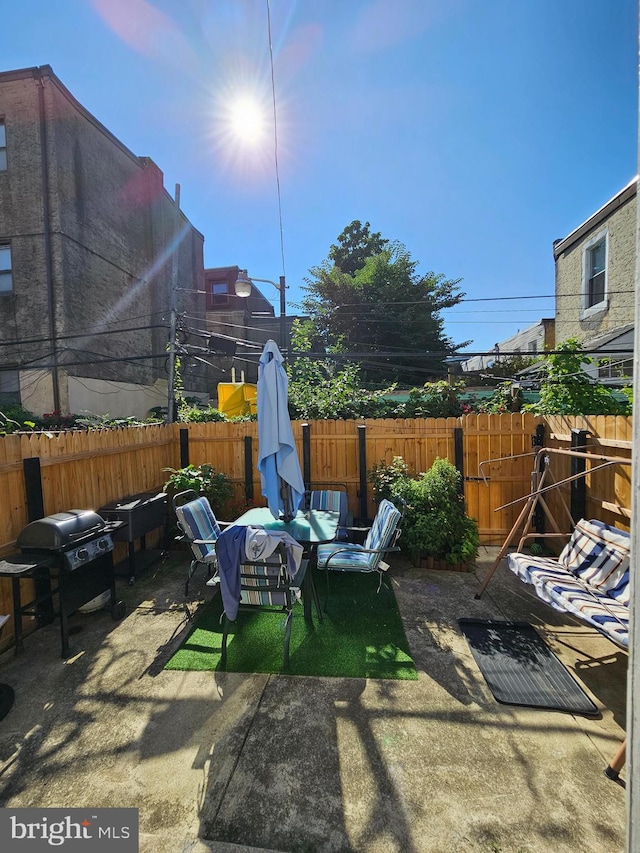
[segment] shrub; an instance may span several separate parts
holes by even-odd
[[[391,464],[382,459],[380,463],[375,463],[367,473],[367,481],[373,484],[374,500],[378,502],[385,498],[392,500],[394,495],[398,493],[397,487],[400,482],[408,479],[409,473],[409,469],[407,464],[401,456],[394,456]]]
[[[34,414],[28,411],[18,404],[5,405],[0,412],[0,435],[5,435],[13,432],[17,430],[32,429],[35,427],[38,419]]]
[[[204,464],[198,467],[190,464],[180,469],[167,468],[162,470],[171,473],[163,488],[174,495],[182,491],[192,489],[200,495],[208,499],[215,514],[221,513],[236,495],[233,481],[224,473],[215,471],[214,467],[208,464]]]
[[[396,407],[395,416],[409,418],[450,417],[457,417],[465,412],[465,406],[461,399],[461,395],[467,386],[462,382],[451,383],[445,380],[434,382],[427,382],[421,387],[411,389],[406,403],[401,403]]]
[[[380,463],[371,470],[370,477],[376,494],[393,500],[394,496],[402,498],[407,504],[400,542],[401,548],[414,562],[423,557],[431,557],[451,563],[468,562],[477,556],[479,541],[477,522],[466,515],[461,473],[447,460],[438,457],[430,469],[415,479],[406,475],[407,468],[402,457],[395,457],[391,464]]]
[[[206,422],[222,422],[227,420],[226,416],[217,409],[211,406],[204,408],[197,406],[190,406],[184,405],[179,407],[178,420],[181,422],[205,423]]]

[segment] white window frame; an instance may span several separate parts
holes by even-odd
[[[4,263],[0,262],[0,294],[13,292],[13,274],[11,246],[5,243],[0,243],[0,253],[4,250],[8,251],[9,266],[5,268]],[[8,279],[9,284],[8,288],[3,286]]]
[[[7,171],[8,167],[7,160],[6,127],[4,118],[0,117],[0,172]]]
[[[595,314],[608,310],[608,282],[609,260],[609,234],[608,229],[603,229],[595,235],[587,242],[583,245],[582,260],[582,285],[581,308],[581,319],[585,319]],[[604,241],[605,251],[604,280],[603,299],[597,303],[588,306],[588,300],[589,282],[591,267],[591,252],[593,248]]]

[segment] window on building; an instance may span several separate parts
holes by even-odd
[[[7,161],[6,138],[6,130],[4,120],[0,119],[0,171],[7,171]]]
[[[628,359],[618,356],[619,357],[604,358],[599,360],[598,365],[598,377],[601,379],[618,379],[629,378],[633,376],[633,359]]]
[[[19,378],[18,370],[0,370],[0,405],[5,406],[20,404]]]
[[[228,288],[226,280],[224,281],[217,281],[211,282],[211,304],[214,305],[228,304]]]
[[[528,351],[532,353],[537,353],[537,341],[533,340],[528,342]]]
[[[11,247],[4,245],[0,245],[0,292],[12,292],[12,277],[11,254]]]
[[[588,310],[597,306],[604,307],[606,293],[607,257],[607,237],[606,233],[596,237],[585,246],[584,255],[584,276],[583,299],[583,309]]]

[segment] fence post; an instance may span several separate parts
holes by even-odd
[[[465,479],[464,465],[463,431],[462,427],[454,427],[454,450],[455,466],[461,475],[459,490],[460,494],[464,495],[464,477]]]
[[[23,459],[23,473],[27,505],[28,520],[31,522],[44,517],[44,505],[40,461],[39,457],[30,457]],[[52,623],[55,618],[49,570],[45,568],[39,568],[34,571],[34,584],[36,599],[36,622],[39,627]]]
[[[311,479],[310,431],[310,427],[309,423],[303,423],[302,426],[303,462],[303,480],[306,487],[308,490]]]
[[[570,512],[572,517],[576,522],[586,516],[586,477],[583,476],[571,482],[570,501]],[[587,438],[590,433],[586,430],[571,428],[571,450],[586,452],[587,446]],[[586,470],[586,459],[578,457],[572,457],[570,471],[571,475],[583,474]]]
[[[244,464],[245,486],[245,497],[247,504],[253,501],[254,496],[253,483],[253,464],[252,441],[252,437],[248,435],[244,437]]]
[[[366,446],[366,424],[357,424],[358,434],[359,462],[359,487],[358,494],[360,505],[360,519],[363,520],[368,517],[367,509],[368,505],[367,494],[367,480],[366,475],[367,469]]]
[[[39,457],[30,457],[23,459],[23,472],[27,504],[27,514],[29,522],[39,519],[44,517],[44,506],[42,486],[40,461]]]
[[[543,508],[539,501],[536,504],[533,517],[535,531],[538,533],[545,533],[545,514]],[[539,424],[536,428],[535,434],[532,438],[532,445],[534,449],[545,446],[545,424]],[[539,459],[538,482],[544,470],[544,459]]]
[[[189,432],[188,428],[180,428],[179,432],[180,446],[180,467],[183,468],[189,466]]]

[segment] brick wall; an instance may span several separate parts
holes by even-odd
[[[142,329],[121,333],[122,328],[168,323],[174,237],[177,227],[181,235],[179,254],[179,286],[189,291],[204,290],[203,237],[181,213],[177,223],[174,200],[164,188],[162,171],[148,158],[135,156],[73,98],[48,67],[0,75],[0,114],[6,122],[9,168],[0,178],[0,239],[10,239],[14,271],[14,293],[0,298],[0,323],[14,340],[49,336],[47,269],[43,223],[42,168],[38,96],[39,79],[43,83],[50,213],[51,271],[59,354],[62,409],[67,404],[65,374],[150,385],[166,377],[167,329]],[[205,319],[204,295],[181,292],[177,307]],[[43,356],[50,361],[51,341],[40,344],[20,344],[16,360],[28,361]],[[45,387],[34,397],[43,410],[54,408]],[[195,391],[208,390],[204,378],[187,381],[187,387]],[[63,340],[59,337],[80,334],[84,337]],[[104,361],[124,357],[131,361]],[[157,359],[139,359],[154,354]]]
[[[633,195],[605,219],[597,222],[556,258],[556,314],[555,327],[556,341],[560,343],[571,337],[586,341],[634,321],[635,258],[636,236],[636,196]],[[583,284],[583,261],[585,244],[605,229],[608,234],[607,286],[609,297],[608,310],[596,313],[581,320],[581,299]]]

